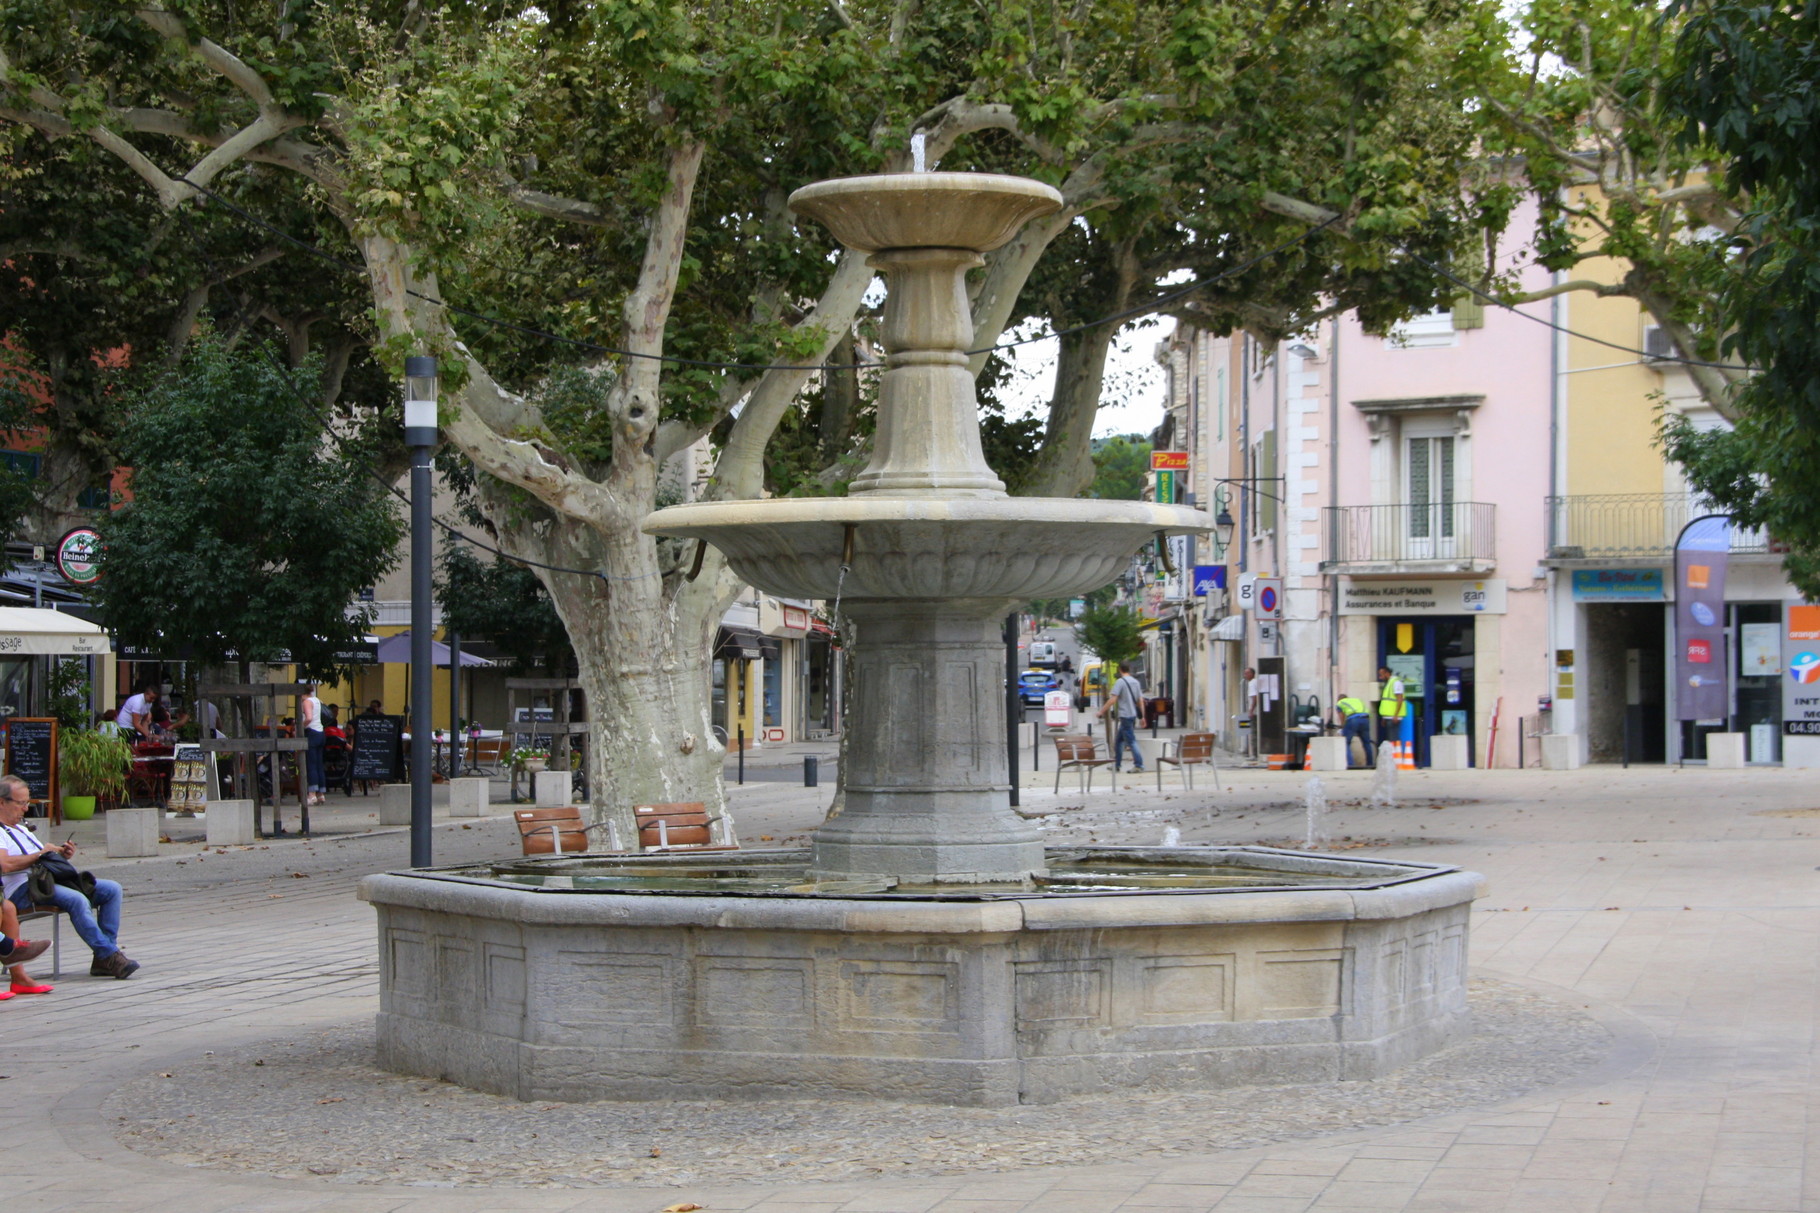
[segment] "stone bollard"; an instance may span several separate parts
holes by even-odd
[[[412,784],[398,784],[382,785],[379,818],[379,824],[383,826],[411,825],[412,797]]]
[[[1311,737],[1308,746],[1308,759],[1311,770],[1319,772],[1332,771],[1343,771],[1348,769],[1348,739],[1336,736]]]
[[[534,803],[536,807],[559,807],[571,804],[573,800],[572,773],[568,771],[546,771],[534,773],[533,779]]]
[[[1742,770],[1746,765],[1746,735],[1742,733],[1708,733],[1706,737],[1707,765],[1709,769]]]
[[[1465,770],[1470,768],[1470,739],[1464,735],[1440,734],[1430,738],[1430,768],[1434,770]]]
[[[210,846],[249,845],[256,841],[254,801],[250,800],[223,800],[209,803],[205,816],[205,838]]]
[[[106,854],[110,858],[150,856],[157,854],[162,814],[162,810],[156,807],[140,808],[122,808],[111,809],[106,815]]]
[[[1575,734],[1545,734],[1541,736],[1543,768],[1550,770],[1573,770],[1580,768],[1580,739]]]
[[[490,802],[490,781],[483,777],[464,777],[451,780],[448,785],[448,803],[450,817],[476,818],[484,816],[486,808]]]

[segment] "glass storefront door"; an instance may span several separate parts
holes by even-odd
[[[1431,738],[1438,734],[1467,736],[1470,761],[1477,762],[1474,724],[1476,669],[1474,617],[1469,615],[1403,619],[1379,617],[1379,663],[1406,681],[1406,700],[1414,717],[1415,761],[1421,767],[1430,764]]]

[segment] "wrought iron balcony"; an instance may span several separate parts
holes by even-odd
[[[1474,502],[1446,502],[1337,507],[1326,507],[1324,570],[1352,573],[1489,573],[1495,566],[1495,504]]]
[[[1669,556],[1682,529],[1689,520],[1714,511],[1689,494],[1595,494],[1545,497],[1549,559],[1554,560],[1662,560]],[[1763,554],[1774,550],[1765,531],[1733,528],[1731,550],[1736,555]]]

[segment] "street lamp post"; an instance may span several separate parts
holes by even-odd
[[[431,453],[437,441],[438,364],[433,356],[412,356],[405,359],[405,441],[411,455],[411,758],[411,866],[422,868],[431,864],[431,680],[432,670],[431,629]]]

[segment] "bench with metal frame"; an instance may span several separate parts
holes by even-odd
[[[561,806],[514,810],[513,815],[521,836],[522,854],[529,855],[581,853],[592,849],[589,843],[589,831],[602,830],[606,831],[609,851],[618,853],[622,850],[615,825],[611,820],[593,825],[584,824],[579,805]]]
[[[704,803],[699,802],[634,805],[634,817],[637,824],[640,850],[647,852],[689,850],[739,850],[737,843],[714,843],[712,824]]]

